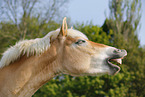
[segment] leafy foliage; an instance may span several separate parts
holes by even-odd
[[[145,53],[143,49],[143,48],[140,47],[138,37],[138,31],[140,27],[141,7],[141,0],[131,0],[129,3],[129,0],[110,0],[110,6],[109,4],[110,10],[110,14],[109,19],[106,19],[106,20],[103,26],[102,26],[104,31],[109,32],[110,28],[113,32],[113,37],[112,35],[113,44],[115,47],[122,48],[126,49],[128,52],[128,56],[124,61],[128,66],[129,68],[126,70],[130,72],[131,76],[132,76],[136,77],[132,80],[130,80],[130,84],[132,85],[129,89],[129,95],[127,96],[143,96],[145,95],[144,91],[145,91],[145,71],[144,73],[145,67]]]
[[[53,79],[40,88],[32,97],[144,97],[145,95],[145,58],[145,48],[140,47],[139,42],[137,35],[137,30],[140,19],[140,15],[139,13],[138,18],[134,18],[134,14],[138,15],[141,6],[139,0],[132,0],[133,2],[131,3],[127,0],[125,4],[123,0],[112,0],[110,4],[110,10],[112,10],[112,14],[110,18],[106,19],[102,28],[92,24],[87,25],[83,24],[75,24],[75,28],[87,35],[90,40],[95,42],[117,47],[120,48],[126,49],[128,53],[127,57],[123,61],[124,64],[121,65],[121,71],[117,75],[113,76],[106,75],[102,76],[93,77],[89,76],[77,77],[73,77],[68,75],[64,75],[58,76]],[[20,18],[19,23],[14,22],[10,20],[11,21],[1,21],[0,26],[0,46],[1,44],[0,53],[1,53],[8,47],[18,41],[22,39],[30,39],[38,37],[42,37],[49,32],[58,28],[60,25],[59,23],[54,21],[56,19],[51,19],[50,21],[47,19],[36,17],[32,15],[28,15],[22,14],[25,16]],[[129,13],[126,20],[123,20],[123,13],[125,10]],[[118,1],[118,3],[115,2]],[[138,14],[137,11],[135,11],[138,10]],[[38,0],[33,0],[36,1]],[[55,1],[57,0],[52,0]],[[56,13],[54,16],[55,17]]]
[[[40,88],[34,96],[35,97],[39,97],[40,95],[47,94],[48,97],[50,96],[55,97],[97,97],[104,97],[104,96],[108,97],[112,96],[113,97],[118,97],[127,96],[128,94],[129,88],[131,87],[130,80],[133,80],[135,77],[130,74],[127,70],[128,67],[126,65],[122,65],[122,71],[118,74],[114,76],[107,76],[109,75],[94,77],[87,76],[81,77],[73,77],[66,75],[62,75],[61,77],[57,77],[45,85],[45,87]],[[90,39],[91,40],[95,42],[104,43],[110,45],[112,45],[109,40],[111,39],[111,33],[107,33],[103,31],[100,27],[92,25],[85,25],[87,26],[81,25],[77,25],[78,29],[79,30],[85,33]]]

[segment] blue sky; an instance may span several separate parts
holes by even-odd
[[[110,0],[71,0],[68,7],[69,7],[68,13],[71,18],[72,22],[81,22],[79,23],[83,22],[92,21],[93,23],[94,24],[98,24],[96,25],[102,26],[102,23],[103,25],[105,18],[106,20],[105,12],[107,16],[109,13],[109,8],[108,1]],[[141,24],[141,28],[139,32],[139,36],[140,42],[142,46],[145,45],[145,0],[142,0],[142,13]]]

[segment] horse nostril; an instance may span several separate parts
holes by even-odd
[[[119,49],[115,49],[114,52],[115,53],[119,53],[123,51]]]
[[[116,51],[121,52],[123,51],[119,49]]]

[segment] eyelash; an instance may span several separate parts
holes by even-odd
[[[79,40],[74,44],[81,44],[87,42],[84,40]]]

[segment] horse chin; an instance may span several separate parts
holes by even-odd
[[[82,74],[68,74],[75,77],[80,77],[80,76],[101,76],[104,75],[104,73],[97,73],[98,74],[94,73],[94,74],[91,74],[91,73],[82,73]],[[105,74],[106,74],[106,73]]]

